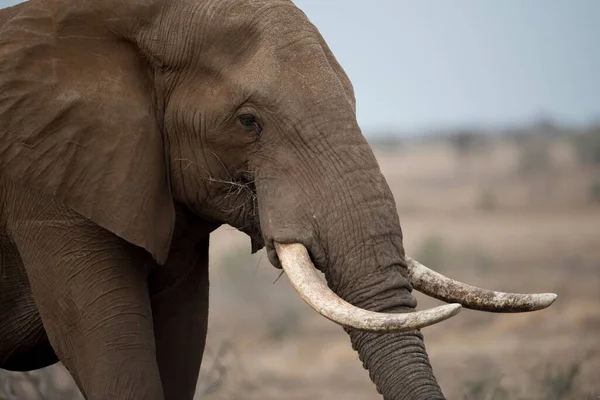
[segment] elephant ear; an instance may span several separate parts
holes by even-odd
[[[23,8],[0,28],[0,173],[1,177],[52,195],[80,214],[131,243],[144,248],[161,264],[166,260],[174,227],[175,215],[167,169],[165,145],[157,119],[157,108],[150,69],[133,44],[119,39],[100,24],[94,25],[94,16],[77,16],[72,19],[42,6],[41,2]]]

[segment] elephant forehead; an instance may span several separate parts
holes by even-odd
[[[300,40],[311,40],[315,43],[321,43],[322,39],[317,29],[308,19],[304,13],[288,0],[219,0],[221,1],[190,2],[186,1],[179,7],[171,10],[171,17],[164,20],[168,26],[161,27],[172,47],[183,46],[189,49],[182,55],[193,57],[199,56],[203,58],[208,55],[212,58],[246,57],[262,49],[267,49],[281,57],[297,51],[296,43]]]
[[[312,24],[304,13],[289,0],[213,0],[202,2],[194,1],[194,7],[186,13],[186,33],[195,44],[182,54],[196,59],[184,65],[199,64],[213,75],[223,76],[228,83],[233,83],[234,90],[258,97],[264,96],[265,101],[272,103],[275,97],[284,97],[277,101],[325,101],[342,96],[354,109],[354,97],[352,85],[316,27]],[[200,29],[191,28],[195,24],[199,24]],[[188,20],[195,21],[188,24]]]

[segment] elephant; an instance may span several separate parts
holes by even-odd
[[[343,327],[380,395],[386,399],[444,399],[428,359],[420,329],[454,316],[462,307],[495,312],[523,312],[543,309],[554,302],[556,294],[501,293],[468,285],[436,273],[406,255],[396,202],[357,121],[355,96],[351,82],[316,27],[290,0],[32,0],[0,11],[0,368],[16,371],[34,370],[62,361],[86,399],[192,399],[206,342],[209,292],[208,253],[211,231],[228,224],[249,236],[253,253],[264,248],[272,266],[283,270],[300,296],[319,313]],[[413,288],[450,304],[417,312]]]

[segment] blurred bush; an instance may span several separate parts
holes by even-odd
[[[550,161],[548,152],[549,142],[545,140],[529,140],[522,145],[518,171],[523,176],[527,176],[539,172],[543,172],[547,170],[550,164]]]
[[[477,208],[485,212],[493,212],[498,207],[498,203],[497,198],[493,191],[490,189],[486,189],[481,191],[480,197],[477,203]]]
[[[590,165],[600,165],[600,125],[596,125],[581,133],[576,134],[573,138],[573,142],[578,154],[579,159],[583,164]]]
[[[539,366],[531,372],[532,384],[524,393],[514,388],[510,389],[503,383],[501,374],[492,372],[477,379],[466,381],[464,385],[464,400],[596,400],[600,398],[599,393],[589,392],[580,388],[577,381],[581,373],[586,357],[579,359],[575,359],[562,366],[551,365],[544,367]]]
[[[60,364],[35,371],[20,373],[0,370],[0,400],[82,400],[83,398],[66,369]]]
[[[592,203],[595,203],[600,204],[600,181],[596,181],[591,184],[589,190],[589,198]]]
[[[414,258],[423,264],[440,272],[443,269],[444,261],[447,255],[447,250],[441,237],[437,236],[430,236],[425,238],[415,252]]]

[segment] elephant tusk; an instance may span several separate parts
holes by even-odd
[[[461,309],[461,304],[450,304],[433,308],[428,310],[401,314],[395,314],[381,313],[365,310],[352,305],[335,294],[318,275],[306,248],[300,244],[285,244],[275,243],[275,248],[282,266],[294,288],[307,304],[323,316],[336,323],[349,328],[363,331],[385,333],[403,332],[413,330],[435,324],[456,315]]]
[[[416,290],[442,301],[459,303],[467,308],[481,311],[503,313],[514,313],[535,311],[543,309],[551,305],[558,296],[553,293],[530,294],[504,293],[481,288],[454,280],[430,269],[411,258],[407,256],[408,276],[410,282]]]

